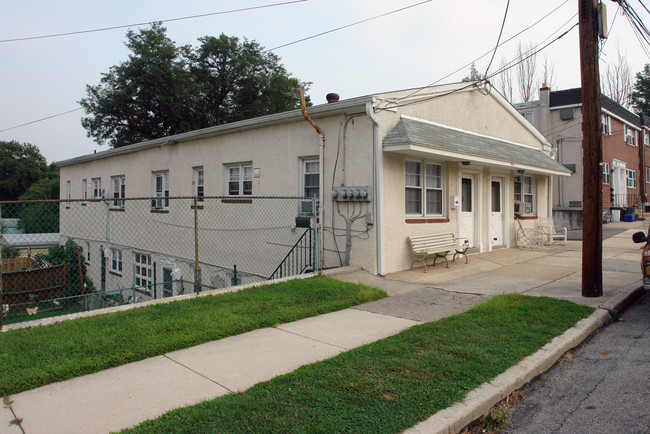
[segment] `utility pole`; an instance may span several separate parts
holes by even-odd
[[[603,295],[602,282],[602,180],[600,164],[602,160],[601,107],[601,98],[598,67],[598,7],[597,0],[579,0],[579,31],[582,97],[583,167],[583,208],[582,281],[582,297],[598,297]]]

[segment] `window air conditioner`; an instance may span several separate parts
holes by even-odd
[[[309,199],[301,199],[299,205],[299,216],[305,216],[309,217],[314,216],[314,211],[313,200]]]
[[[152,199],[151,204],[152,209],[157,210],[163,209],[163,203],[162,199]]]

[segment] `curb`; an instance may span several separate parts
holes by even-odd
[[[625,287],[619,295],[609,300],[604,306],[597,309],[588,317],[577,322],[575,326],[567,330],[560,336],[554,338],[535,353],[527,357],[490,381],[469,392],[464,400],[455,404],[448,408],[440,411],[426,420],[403,432],[407,434],[448,434],[461,432],[465,427],[486,414],[497,404],[508,397],[511,393],[521,388],[535,378],[548,370],[568,351],[578,346],[592,334],[611,320],[610,312],[619,312],[642,294],[645,290],[637,284]]]

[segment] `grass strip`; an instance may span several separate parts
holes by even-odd
[[[488,381],[529,355],[591,313],[593,309],[564,301],[547,298],[536,298],[519,295],[497,296],[467,312],[434,322],[414,327],[397,335],[342,354],[332,359],[305,366],[291,373],[257,385],[243,393],[232,394],[186,408],[175,410],[123,433],[298,432],[346,433],[351,432],[399,432],[464,398],[469,391]]]
[[[383,291],[367,286],[342,282],[322,276],[307,279],[300,279],[246,289],[238,292],[222,294],[143,307],[127,311],[62,322],[42,327],[12,330],[0,334],[0,397],[166,353],[253,330],[343,309],[387,296]]]

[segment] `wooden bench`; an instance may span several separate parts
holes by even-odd
[[[450,251],[455,250],[452,261],[455,261],[456,256],[460,255],[465,257],[467,263],[469,262],[465,251],[470,247],[467,240],[456,238],[453,233],[440,233],[431,235],[415,236],[411,236],[407,238],[411,257],[411,271],[415,262],[422,262],[424,266],[424,272],[426,272],[426,259],[433,258],[433,265],[435,266],[437,259],[442,258],[446,260],[446,268],[449,267],[447,256]],[[461,245],[460,240],[465,240]]]

